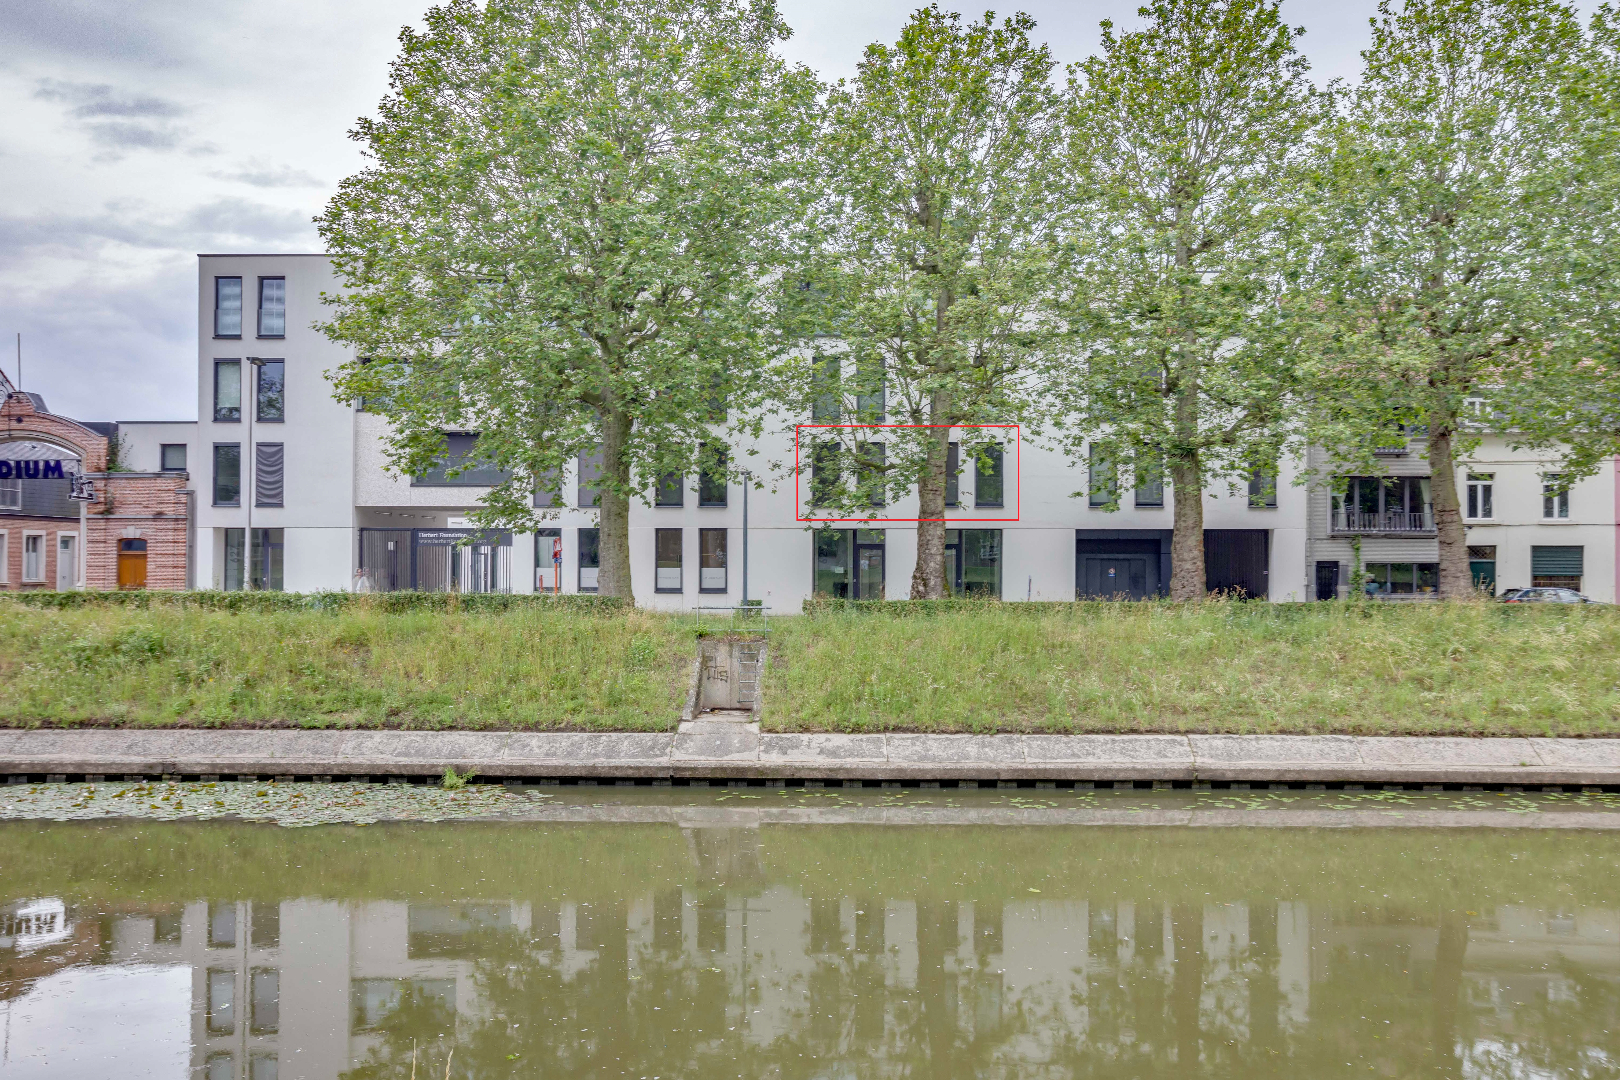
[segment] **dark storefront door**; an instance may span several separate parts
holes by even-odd
[[[1269,530],[1206,530],[1204,535],[1206,587],[1209,592],[1256,599],[1265,599],[1269,592]]]
[[[1084,578],[1083,592],[1088,596],[1110,599],[1144,600],[1153,594],[1148,589],[1149,569],[1147,556],[1087,556],[1082,559]]]
[[[1335,561],[1319,561],[1316,565],[1316,600],[1321,601],[1329,601],[1337,599],[1340,565]]]

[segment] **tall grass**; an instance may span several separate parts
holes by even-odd
[[[778,621],[764,693],[766,725],[783,730],[1230,732],[1620,735],[1620,612],[1613,608],[1414,603],[1278,605],[1211,602],[1198,605],[1093,603],[1037,608],[996,604],[938,612],[831,610],[812,618]]]
[[[397,614],[357,603],[335,612],[300,610],[240,613],[187,607],[39,609],[0,603],[0,725],[114,723],[132,726],[201,725],[668,730],[678,718],[694,653],[689,625],[641,612],[592,613],[530,606],[503,612],[411,611]]]

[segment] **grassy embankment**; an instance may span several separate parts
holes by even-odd
[[[1177,731],[1620,735],[1620,610],[1475,604],[1251,605],[1218,602],[1184,607],[1165,604],[974,605],[921,612],[905,605],[774,620],[764,719],[767,729],[850,731]],[[545,604],[513,605],[506,609],[397,610],[353,600],[328,610],[217,611],[190,605],[44,607],[0,602],[0,725],[259,726],[670,730],[679,713],[694,650],[690,618]]]

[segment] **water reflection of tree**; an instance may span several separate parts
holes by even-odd
[[[375,1023],[364,1029],[378,1037],[379,1042],[369,1050],[364,1061],[342,1074],[345,1080],[391,1080],[414,1076],[427,1080],[444,1076],[447,1067],[453,1068],[456,1076],[469,1075],[460,1061],[451,1059],[451,1051],[458,1042],[458,1017],[455,1007],[407,981],[401,990],[399,1002]],[[351,1030],[359,1024],[351,1005]]]

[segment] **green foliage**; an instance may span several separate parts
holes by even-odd
[[[1075,199],[1082,202],[1064,305],[1082,357],[1062,372],[1060,386],[1070,418],[1063,441],[1072,454],[1101,462],[1092,484],[1116,502],[1120,474],[1136,485],[1170,478],[1174,491],[1176,543],[1171,595],[1184,600],[1203,594],[1202,500],[1193,496],[1214,481],[1240,482],[1300,444],[1295,377],[1297,363],[1280,299],[1287,287],[1291,223],[1303,193],[1302,166],[1326,108],[1274,0],[1160,0],[1144,8],[1145,27],[1119,35],[1105,21],[1101,54],[1082,61],[1071,71],[1069,124]]]
[[[1048,300],[1061,218],[1060,101],[1049,81],[1054,64],[1045,46],[1029,41],[1035,23],[1026,15],[968,23],[933,6],[915,11],[895,45],[869,45],[855,82],[831,90],[821,156],[825,194],[815,218],[820,244],[799,290],[815,333],[802,356],[786,367],[786,398],[819,419],[848,424],[889,421],[933,428],[818,431],[822,468],[855,479],[855,484],[817,490],[818,504],[850,514],[862,514],[886,488],[893,496],[917,486],[923,519],[944,517],[949,427],[1032,420],[1037,412],[1031,370],[1046,357],[1055,335]],[[943,596],[943,524],[924,521],[914,595]],[[980,444],[1006,442],[1007,433],[970,430],[962,433],[963,463]]]
[[[464,773],[459,773],[452,767],[448,767],[441,779],[440,786],[445,789],[452,790],[464,788],[467,784],[476,774],[470,770]]]
[[[1605,606],[1563,611],[1495,604],[1337,603],[1285,605],[1214,600],[1203,602],[1033,604],[951,600],[928,603],[815,604],[812,617],[773,621],[771,656],[763,690],[765,725],[775,730],[896,731],[1178,732],[1526,735],[1616,735],[1620,725],[1620,611]]]
[[[1455,466],[1485,431],[1504,432],[1515,446],[1552,451],[1567,478],[1588,475],[1619,447],[1612,418],[1620,392],[1614,361],[1614,310],[1620,297],[1616,70],[1614,54],[1593,46],[1612,39],[1611,15],[1600,12],[1589,38],[1572,9],[1547,0],[1384,0],[1366,57],[1366,74],[1326,138],[1311,222],[1312,268],[1297,302],[1318,324],[1310,340],[1318,438],[1346,463],[1365,465],[1395,424],[1416,425],[1427,443],[1439,546],[1441,595],[1466,596],[1471,589]]]
[[[788,32],[770,3],[727,0],[454,0],[427,13],[425,32],[404,31],[389,98],[353,132],[372,164],[344,182],[318,223],[346,291],[334,296],[326,333],[361,356],[333,373],[340,398],[362,399],[389,419],[388,458],[401,472],[418,475],[445,464],[445,431],[479,431],[475,452],[453,463],[452,473],[492,464],[504,474],[472,515],[481,527],[523,528],[536,522],[535,491],[560,495],[565,466],[601,448],[602,594],[630,597],[626,507],[662,474],[717,466],[717,410],[730,406],[734,432],[758,428],[759,370],[782,349],[763,283],[779,273],[803,213],[800,158],[811,143],[817,83],[807,69],[789,69],[771,50]]]
[[[113,591],[75,590],[18,592],[0,596],[0,603],[56,610],[87,608],[191,608],[213,611],[248,612],[323,611],[333,613],[350,610],[390,613],[459,611],[485,613],[523,609],[558,610],[586,613],[623,612],[627,606],[623,599],[592,594],[528,594],[420,592],[404,591],[381,593],[322,592],[311,594],[259,591],[228,591],[206,590],[184,592],[127,590]]]

